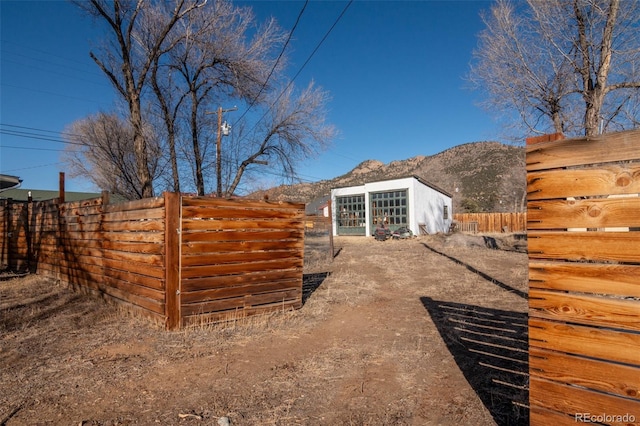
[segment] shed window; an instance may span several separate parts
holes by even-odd
[[[443,219],[445,219],[445,220],[449,218],[448,215],[449,217],[448,210],[448,206],[446,205],[444,205],[443,214]]]
[[[365,225],[364,194],[360,195],[356,195],[336,198],[336,221],[338,225],[338,235],[365,235]]]
[[[407,216],[407,211],[406,207],[400,207],[407,205],[407,190],[397,190],[393,191],[370,193],[371,213],[371,224],[373,230],[379,223],[385,223],[392,230],[408,225]]]

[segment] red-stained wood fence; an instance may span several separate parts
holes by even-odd
[[[503,213],[497,212],[490,213],[460,213],[454,214],[454,220],[458,225],[458,229],[463,232],[496,233],[502,233],[506,232],[513,233],[526,232],[526,213],[522,212]]]
[[[302,270],[304,251],[304,205],[292,203],[186,197],[171,193],[159,197],[117,204],[108,204],[106,198],[60,204],[56,201],[22,203],[0,200],[0,265],[11,270],[26,270],[50,277],[79,289],[118,301],[164,324],[169,329],[178,329],[186,325],[235,318],[279,309],[300,308],[302,301]]]
[[[588,139],[552,140],[527,145],[526,153],[528,204],[529,296],[529,325],[530,417],[532,425],[573,425],[577,423],[620,424],[640,424],[640,231],[640,130],[605,135]]]

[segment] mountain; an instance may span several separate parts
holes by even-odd
[[[525,151],[523,147],[508,145],[497,142],[475,142],[456,146],[432,156],[417,156],[406,160],[396,161],[385,164],[376,160],[365,160],[348,173],[333,179],[310,183],[283,185],[251,194],[256,197],[268,196],[270,200],[284,200],[309,203],[320,197],[329,195],[332,188],[364,184],[362,183],[416,175],[452,194],[454,203],[454,212],[508,211],[523,211],[526,190]]]

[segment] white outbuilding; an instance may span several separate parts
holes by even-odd
[[[333,235],[353,235],[372,236],[378,223],[383,223],[392,231],[402,227],[410,228],[414,235],[442,233],[447,233],[453,219],[452,202],[452,195],[417,176],[411,176],[402,178],[366,183],[362,185],[331,189],[331,200],[333,223]]]

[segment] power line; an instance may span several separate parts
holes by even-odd
[[[39,165],[27,167],[12,169],[8,170],[4,170],[4,172],[11,172],[25,170],[39,168],[52,166],[64,164],[65,163],[59,162],[55,162],[57,163],[52,163]]]
[[[60,93],[51,92],[43,90],[36,89],[20,86],[9,84],[4,83],[0,83],[0,86],[8,87],[35,92],[56,96],[77,100],[81,101],[94,103],[99,105],[102,103],[95,100],[86,99],[72,96],[65,95]]]
[[[0,133],[9,135],[41,140],[57,142],[57,143],[70,144],[83,146],[96,147],[93,145],[89,145],[85,143],[72,142],[51,138],[33,133],[21,132],[16,132],[9,130],[0,129]],[[42,148],[36,147],[30,147],[7,145],[1,145],[0,148],[20,149],[24,150],[47,151],[61,152],[65,149]],[[323,178],[298,173],[296,176],[299,177],[300,181],[312,182],[314,181],[310,179],[320,180]],[[0,124],[0,125],[35,130],[42,132],[59,133],[59,132],[22,126],[6,124]],[[260,172],[273,175],[280,177],[287,178],[292,177],[284,173],[280,173],[265,169]],[[220,160],[228,164],[233,163],[233,160],[222,158]],[[311,179],[300,178],[300,176],[305,176]],[[78,136],[67,133],[60,133],[69,135]]]
[[[304,5],[299,13],[295,22],[292,28],[289,33],[288,37],[285,43],[272,68],[255,98],[251,102],[247,108],[234,124],[240,121],[248,112],[253,106],[262,93],[280,61],[285,51],[302,16],[308,4],[308,0],[306,0]]]
[[[43,148],[29,147],[25,147],[6,145],[2,145],[0,148],[5,148],[20,149],[24,150],[45,151],[49,151],[60,152],[64,150],[62,149],[57,149]]]
[[[253,128],[247,133],[251,133],[256,128],[258,123],[266,116],[267,112],[271,110],[292,84],[309,62],[336,26],[348,9],[353,2],[353,0],[350,0],[332,25],[321,40],[317,45],[298,71],[287,85],[278,96],[275,100],[264,113],[257,121]],[[238,121],[234,122],[234,126],[236,125]]]

